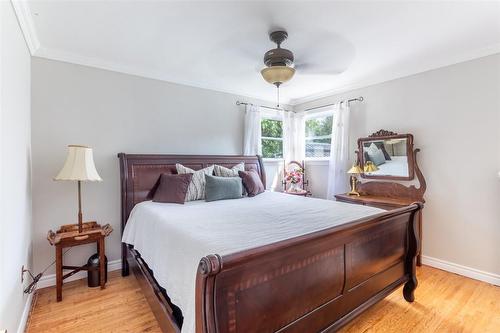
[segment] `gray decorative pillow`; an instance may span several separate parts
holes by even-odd
[[[241,162],[230,169],[222,166],[216,165],[214,165],[214,170],[215,176],[224,177],[239,177],[238,171],[244,171],[245,167],[244,162]]]
[[[243,189],[242,180],[240,177],[222,177],[207,175],[205,175],[206,185],[206,201],[212,201],[228,199],[235,199],[242,198],[242,187]]]
[[[374,153],[368,152],[369,157],[372,162],[377,166],[378,166],[385,163],[385,161],[386,161],[383,153],[382,150],[381,150],[377,148],[377,149]]]
[[[192,179],[189,185],[185,201],[191,201],[205,199],[205,175],[212,175],[214,167],[213,165],[200,170],[194,170],[186,167],[181,164],[176,164],[177,174],[183,174],[192,173],[193,175]]]

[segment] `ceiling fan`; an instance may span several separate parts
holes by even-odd
[[[288,33],[284,31],[274,31],[269,34],[270,40],[277,44],[276,48],[267,51],[264,55],[264,63],[267,67],[261,70],[262,77],[269,83],[274,84],[278,89],[281,84],[292,79],[295,73],[294,62],[294,55],[290,50],[281,48],[281,44],[288,38]]]
[[[293,52],[287,49],[281,47],[281,45],[288,37],[288,32],[281,30],[270,32],[269,37],[271,41],[277,44],[277,47],[267,51],[264,55],[264,63],[266,67],[261,70],[261,74],[265,81],[276,86],[277,88],[278,106],[279,108],[279,87],[284,83],[291,80],[294,76],[297,70],[305,74],[338,74],[342,72],[342,70],[334,70],[325,68],[321,70],[321,67],[325,67],[332,64],[323,64],[321,60],[321,56],[309,49],[307,49],[307,53],[312,60],[300,63],[299,64],[295,63],[295,58]]]

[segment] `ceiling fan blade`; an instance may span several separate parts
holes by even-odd
[[[296,71],[301,75],[338,75],[345,71],[341,69],[335,68],[327,66],[321,66],[320,64],[300,63],[299,63],[295,65],[295,67]]]
[[[354,59],[355,51],[354,45],[342,37],[330,31],[317,31],[313,34],[303,35],[298,35],[290,39],[290,49],[294,52],[296,65],[297,70],[301,70],[305,74],[339,74],[347,70]]]

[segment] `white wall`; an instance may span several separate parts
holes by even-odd
[[[1,42],[0,52],[1,56],[0,111],[0,183],[1,187],[0,196],[0,329],[8,329],[8,332],[17,332],[24,309],[28,298],[23,293],[24,286],[21,282],[21,265],[30,268],[32,264],[32,254],[31,191],[30,114],[30,55],[19,26],[11,4],[8,0],[0,2]]]
[[[335,102],[342,99],[363,96],[366,100],[361,103],[352,103],[351,152],[355,151],[357,138],[366,136],[380,129],[385,129],[401,133],[412,133],[415,137],[415,146],[422,149],[417,159],[427,181],[426,204],[424,211],[423,238],[423,255],[430,257],[500,275],[500,180],[497,175],[500,170],[500,54],[487,57],[328,97],[296,106],[295,110],[300,111],[310,107]],[[319,197],[326,197],[327,164],[319,165],[308,164],[312,193]]]
[[[99,223],[110,223],[115,230],[106,241],[106,253],[109,260],[120,259],[120,194],[118,153],[225,154],[242,154],[244,107],[235,105],[236,99],[259,103],[265,103],[234,95],[180,85],[35,57],[32,61],[32,106],[33,186],[34,260],[37,272],[54,259],[54,250],[47,242],[45,236],[49,229],[55,230],[61,224],[76,223],[77,202],[75,182],[56,182],[52,180],[64,163],[67,144],[85,144],[93,147],[96,167],[104,181],[100,183],[83,183],[82,194],[84,220],[97,219]],[[90,245],[72,249],[65,257],[68,263],[81,264],[96,250]],[[47,274],[54,273],[52,268]]]
[[[119,259],[120,232],[119,227],[119,185],[118,152],[208,154],[241,154],[243,123],[243,109],[233,104],[238,99],[248,99],[228,94],[173,84],[61,62],[32,58],[32,109],[33,181],[34,246],[37,271],[53,260],[53,250],[45,239],[47,230],[63,224],[76,222],[76,187],[75,183],[55,182],[51,180],[63,164],[66,153],[66,145],[72,143],[88,144],[94,148],[96,166],[105,182],[83,184],[84,219],[113,224],[115,231],[107,241],[107,255],[110,260]],[[428,183],[424,216],[424,255],[500,275],[500,247],[496,244],[500,233],[499,215],[500,182],[496,175],[500,168],[500,94],[500,54],[352,91],[296,106],[296,110],[361,95],[365,97],[365,103],[352,103],[351,151],[355,150],[356,140],[382,128],[402,133],[414,133],[416,146],[422,149],[419,161]],[[307,169],[313,194],[322,198],[326,192],[327,164],[309,164]],[[68,263],[80,264],[95,250],[92,246],[74,249],[67,255]],[[268,165],[268,186],[273,182],[272,176],[279,166]]]

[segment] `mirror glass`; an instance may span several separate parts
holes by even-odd
[[[398,138],[376,139],[363,141],[361,145],[364,168],[364,174],[368,176],[410,177],[408,153],[408,138],[403,138]]]

